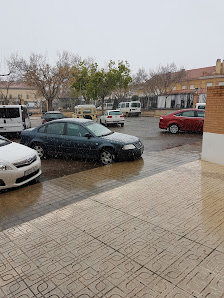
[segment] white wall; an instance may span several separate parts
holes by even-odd
[[[204,160],[219,164],[224,165],[224,134],[220,134],[204,132],[203,135],[202,155],[202,160]]]

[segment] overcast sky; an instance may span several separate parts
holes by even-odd
[[[0,23],[1,27],[0,64],[12,53],[17,52],[24,57],[28,57],[30,52],[47,53],[52,60],[56,59],[57,52],[64,50],[79,54],[82,58],[93,57],[103,66],[108,60],[127,60],[130,64],[132,71],[136,72],[138,68],[143,67],[147,69],[154,68],[161,64],[175,62],[178,67],[183,66],[187,69],[203,67],[215,65],[216,58],[224,59],[224,40],[223,36],[224,22],[224,0],[111,0],[2,0]]]

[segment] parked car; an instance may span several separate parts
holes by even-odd
[[[123,113],[119,110],[108,110],[104,112],[104,113],[100,118],[100,123],[106,125],[106,126],[110,124],[120,124],[122,128],[124,125],[124,117]]]
[[[15,133],[20,134],[20,132],[24,130],[31,127],[31,123],[27,109],[28,108],[24,105],[0,105],[0,133]]]
[[[4,137],[0,136],[0,190],[3,189],[21,186],[22,185],[38,177],[41,173],[41,162],[39,157],[36,151],[32,149],[17,143],[10,141]]]
[[[58,119],[60,119],[64,118],[64,115],[59,111],[49,111],[45,113],[43,117],[42,124],[44,124],[44,123]]]
[[[128,117],[133,116],[139,116],[141,113],[141,102],[139,101],[132,101],[130,102],[121,102],[118,104],[118,108],[124,115]]]
[[[168,129],[172,134],[176,134],[177,133],[181,130],[182,131],[195,131],[202,132],[204,123],[205,111],[200,109],[183,109],[185,110],[180,110],[161,117],[160,118],[159,127],[162,129]]]
[[[206,107],[206,103],[196,103],[196,104],[195,108],[198,109],[204,109],[204,111]]]
[[[88,119],[92,120],[97,121],[97,117],[96,106],[94,105],[77,105],[76,107],[75,105],[73,117],[76,118],[81,118]]]
[[[144,150],[144,146],[137,137],[121,133],[113,132],[101,124],[96,123],[92,120],[75,118],[66,118],[68,119],[55,120],[33,129],[29,129],[23,132],[21,136],[21,143],[35,149],[41,158],[48,155],[61,155],[72,156],[82,158],[87,158],[100,160],[105,165],[109,164],[118,159],[139,158],[142,154]]]

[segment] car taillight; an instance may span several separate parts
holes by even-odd
[[[119,116],[122,117],[124,117],[124,115]]]
[[[42,122],[42,124],[46,123],[47,121],[44,119]]]
[[[107,116],[107,118],[112,118],[112,116]]]

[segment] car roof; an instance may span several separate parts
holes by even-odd
[[[59,114],[57,113],[63,114],[59,111],[49,111],[44,114],[50,114],[48,113],[53,114]]]
[[[118,112],[122,112],[120,110],[116,109],[114,110],[107,110],[107,112],[116,112],[114,111]]]
[[[61,119],[57,119],[50,122],[49,124],[52,123],[59,122],[63,122],[78,123],[85,124],[89,122],[89,123],[93,122],[96,123],[93,120],[80,118],[63,118]]]
[[[97,106],[93,105],[89,104],[91,105],[78,105],[74,107],[76,108],[97,108],[95,107]]]
[[[187,109],[178,110],[178,112],[181,111],[181,112],[184,111],[198,111],[198,109],[194,108],[191,108]]]

